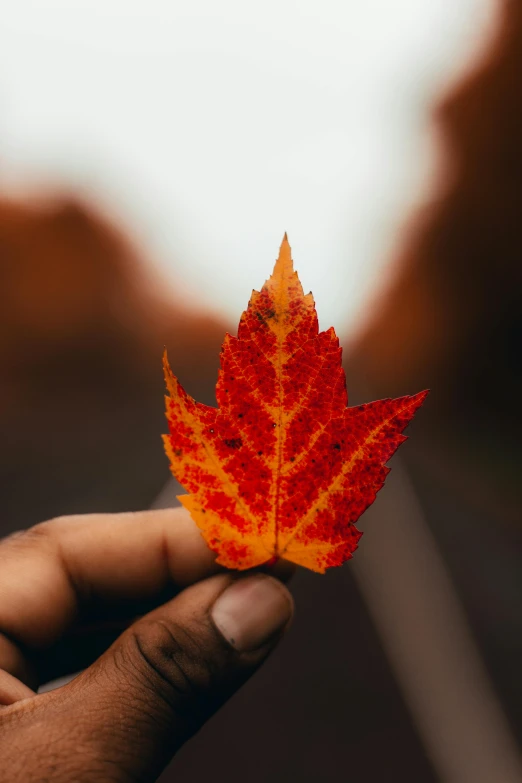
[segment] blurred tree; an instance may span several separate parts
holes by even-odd
[[[423,418],[434,442],[439,438],[446,455],[440,466],[448,480],[456,480],[461,491],[463,479],[469,486],[470,499],[475,496],[482,507],[486,501],[504,522],[521,520],[520,448],[522,379],[522,109],[522,7],[517,2],[504,2],[502,22],[495,41],[482,62],[442,102],[436,115],[446,151],[440,186],[431,202],[413,219],[410,231],[405,234],[392,285],[376,303],[369,323],[348,361],[355,374],[363,376],[375,391],[389,396],[428,386],[434,389]],[[417,436],[415,447],[422,445],[423,438]],[[461,460],[463,448],[466,452],[465,465]]]
[[[522,145],[522,5],[505,0],[495,41],[480,63],[442,101],[436,114],[445,150],[445,165],[435,197],[415,219],[405,236],[391,286],[375,304],[369,322],[347,360],[348,373],[369,387],[371,396],[395,396],[431,386],[432,393],[415,424],[415,433],[404,455],[434,533],[450,566],[490,669],[519,736],[522,740],[522,680],[519,663],[522,652],[522,481],[522,453],[520,449],[522,378]]]
[[[160,286],[122,234],[93,211],[72,199],[33,205],[4,200],[0,201],[0,436],[0,499],[2,506],[2,533],[57,514],[95,510],[119,510],[146,507],[169,476],[159,434],[167,427],[163,414],[162,349],[167,344],[173,364],[190,392],[211,403],[224,325],[161,294]]]

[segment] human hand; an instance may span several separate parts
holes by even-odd
[[[183,508],[127,514],[62,517],[0,541],[0,706],[0,781],[71,783],[154,781],[179,747],[237,690],[274,648],[291,619],[293,603],[290,595],[279,579],[260,573],[239,577],[221,569]],[[44,682],[86,668],[79,676],[60,688],[37,695],[35,689]]]

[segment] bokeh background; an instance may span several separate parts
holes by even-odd
[[[0,524],[2,535],[62,513],[127,510],[169,504],[175,495],[159,436],[165,429],[160,356],[165,344],[173,367],[190,394],[211,405],[223,332],[232,331],[253,287],[259,288],[270,271],[283,233],[288,232],[300,278],[316,297],[321,327],[335,326],[342,339],[351,402],[432,389],[378,501],[360,522],[365,534],[355,561],[321,578],[300,572],[293,583],[299,610],[293,632],[267,666],[176,758],[161,781],[305,781],[507,783],[521,779],[522,695],[521,299],[522,291],[522,9],[517,1],[314,0],[242,3],[237,0],[128,0],[19,0],[0,3]]]

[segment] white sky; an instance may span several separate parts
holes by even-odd
[[[259,288],[271,270],[283,232],[287,230],[304,289],[314,291],[322,326],[353,326],[383,274],[393,241],[409,206],[418,199],[433,168],[434,152],[429,143],[429,107],[434,95],[467,62],[492,24],[492,0],[148,0],[0,0],[0,176],[5,189],[45,183],[64,185],[109,208],[126,226],[169,281],[183,279],[183,291],[212,303],[235,322],[254,287]]]

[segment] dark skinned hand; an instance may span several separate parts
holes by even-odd
[[[124,783],[154,781],[179,747],[247,680],[273,649],[291,619],[293,603],[281,580],[287,572],[281,563],[271,573],[239,574],[220,570],[186,511],[179,509],[126,514],[78,516],[56,519],[0,541],[0,781],[79,783],[97,781]],[[46,693],[35,693],[41,683],[85,669],[67,684]]]

